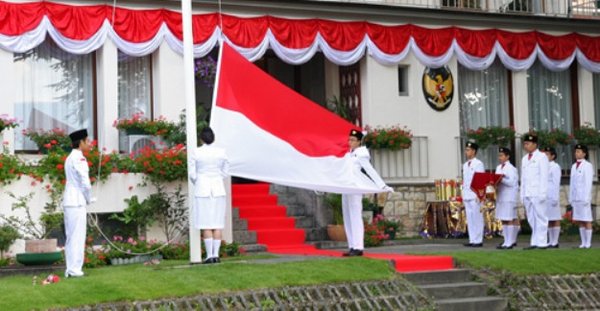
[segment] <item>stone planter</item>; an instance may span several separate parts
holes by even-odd
[[[25,252],[28,253],[47,253],[56,252],[57,248],[57,239],[45,239],[43,240],[26,240],[25,243]]]
[[[343,225],[328,225],[327,228],[327,232],[330,240],[342,242],[347,241],[347,239]]]
[[[42,240],[25,240],[25,253],[16,254],[16,261],[24,265],[50,265],[62,259],[62,253],[59,251],[57,251],[57,239],[46,239]]]

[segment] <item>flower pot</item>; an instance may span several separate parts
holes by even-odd
[[[327,228],[327,232],[330,240],[335,241],[341,241],[339,242],[347,241],[347,239],[343,225],[328,225]]]
[[[125,132],[128,135],[145,135],[147,134],[145,130],[138,128],[128,128],[130,129],[126,129]]]
[[[50,265],[62,259],[62,253],[59,251],[53,251],[55,252],[37,253],[21,253],[16,255],[16,260],[20,263],[27,266],[32,265]]]

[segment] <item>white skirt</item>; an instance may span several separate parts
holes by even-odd
[[[223,229],[225,225],[226,196],[220,196],[218,197],[195,197],[195,203],[192,209],[192,222],[195,229]]]
[[[575,221],[580,221],[591,222],[592,220],[592,214],[591,205],[589,204],[584,203],[580,202],[574,202],[571,204],[573,208],[573,215],[572,219]]]
[[[496,219],[498,219],[504,221],[510,221],[516,219],[517,219],[517,206],[516,202],[496,202]]]
[[[558,201],[551,200],[547,200],[547,212],[548,220],[551,221],[560,221],[562,218],[560,206]]]

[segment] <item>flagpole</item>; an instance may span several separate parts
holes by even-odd
[[[191,0],[181,0],[182,11],[183,51],[184,86],[186,117],[186,139],[188,158],[197,145],[196,112],[195,96],[194,69],[193,35],[192,24]],[[201,263],[201,259],[200,232],[192,226],[192,208],[194,200],[193,191],[193,183],[188,179],[188,187],[189,225],[190,261],[190,263]],[[190,165],[188,160],[188,172],[190,169]]]

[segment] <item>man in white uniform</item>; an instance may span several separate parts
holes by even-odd
[[[576,144],[575,150],[576,163],[572,164],[570,180],[569,203],[571,204],[573,212],[573,220],[578,222],[580,226],[579,231],[580,229],[581,244],[578,248],[590,248],[592,237],[592,212],[591,208],[592,190],[593,178],[594,172],[592,164],[587,161],[588,150],[586,145]]]
[[[532,134],[525,134],[523,146],[525,153],[522,159],[521,170],[521,199],[525,207],[528,222],[532,230],[532,234],[529,247],[523,249],[546,249],[548,245],[548,228],[547,205],[546,203],[548,190],[548,184],[549,162],[547,156],[538,150],[537,136]]]
[[[512,249],[516,241],[518,230],[517,208],[518,186],[518,174],[517,170],[510,161],[511,150],[501,146],[498,157],[500,163],[497,167],[495,173],[504,175],[497,189],[496,210],[496,218],[502,221],[503,228],[504,242],[496,247],[499,249]]]
[[[559,248],[560,224],[562,218],[560,206],[560,189],[561,175],[562,175],[560,166],[555,161],[557,155],[555,149],[551,147],[548,147],[543,150],[549,160],[548,193],[547,199],[548,231],[548,248]]]
[[[362,194],[342,194],[342,208],[344,225],[348,243],[349,251],[343,254],[345,256],[362,256],[364,248],[364,225],[362,217]],[[370,155],[368,149],[360,144],[363,137],[362,132],[355,130],[351,130],[349,137],[350,156],[353,162],[352,169],[365,174],[374,182],[377,187],[391,192],[393,189],[385,184],[384,182],[372,166],[370,162]]]
[[[476,157],[479,146],[473,142],[467,142],[465,146],[465,156],[467,160],[463,165],[462,171],[463,175],[463,203],[465,207],[467,222],[467,228],[470,242],[463,245],[467,247],[483,247],[483,238],[484,222],[483,215],[480,209],[481,205],[480,201],[475,192],[472,191],[471,184],[473,177],[476,172],[485,172],[484,164],[478,159]]]
[[[64,219],[66,234],[65,254],[66,260],[66,266],[65,277],[80,277],[84,275],[82,269],[84,262],[85,243],[86,233],[86,206],[95,201],[91,197],[91,185],[89,177],[89,169],[88,162],[83,153],[89,151],[91,146],[88,140],[88,135],[87,130],[83,129],[69,134],[73,149],[65,162],[64,167],[66,178],[66,182],[63,199]]]

